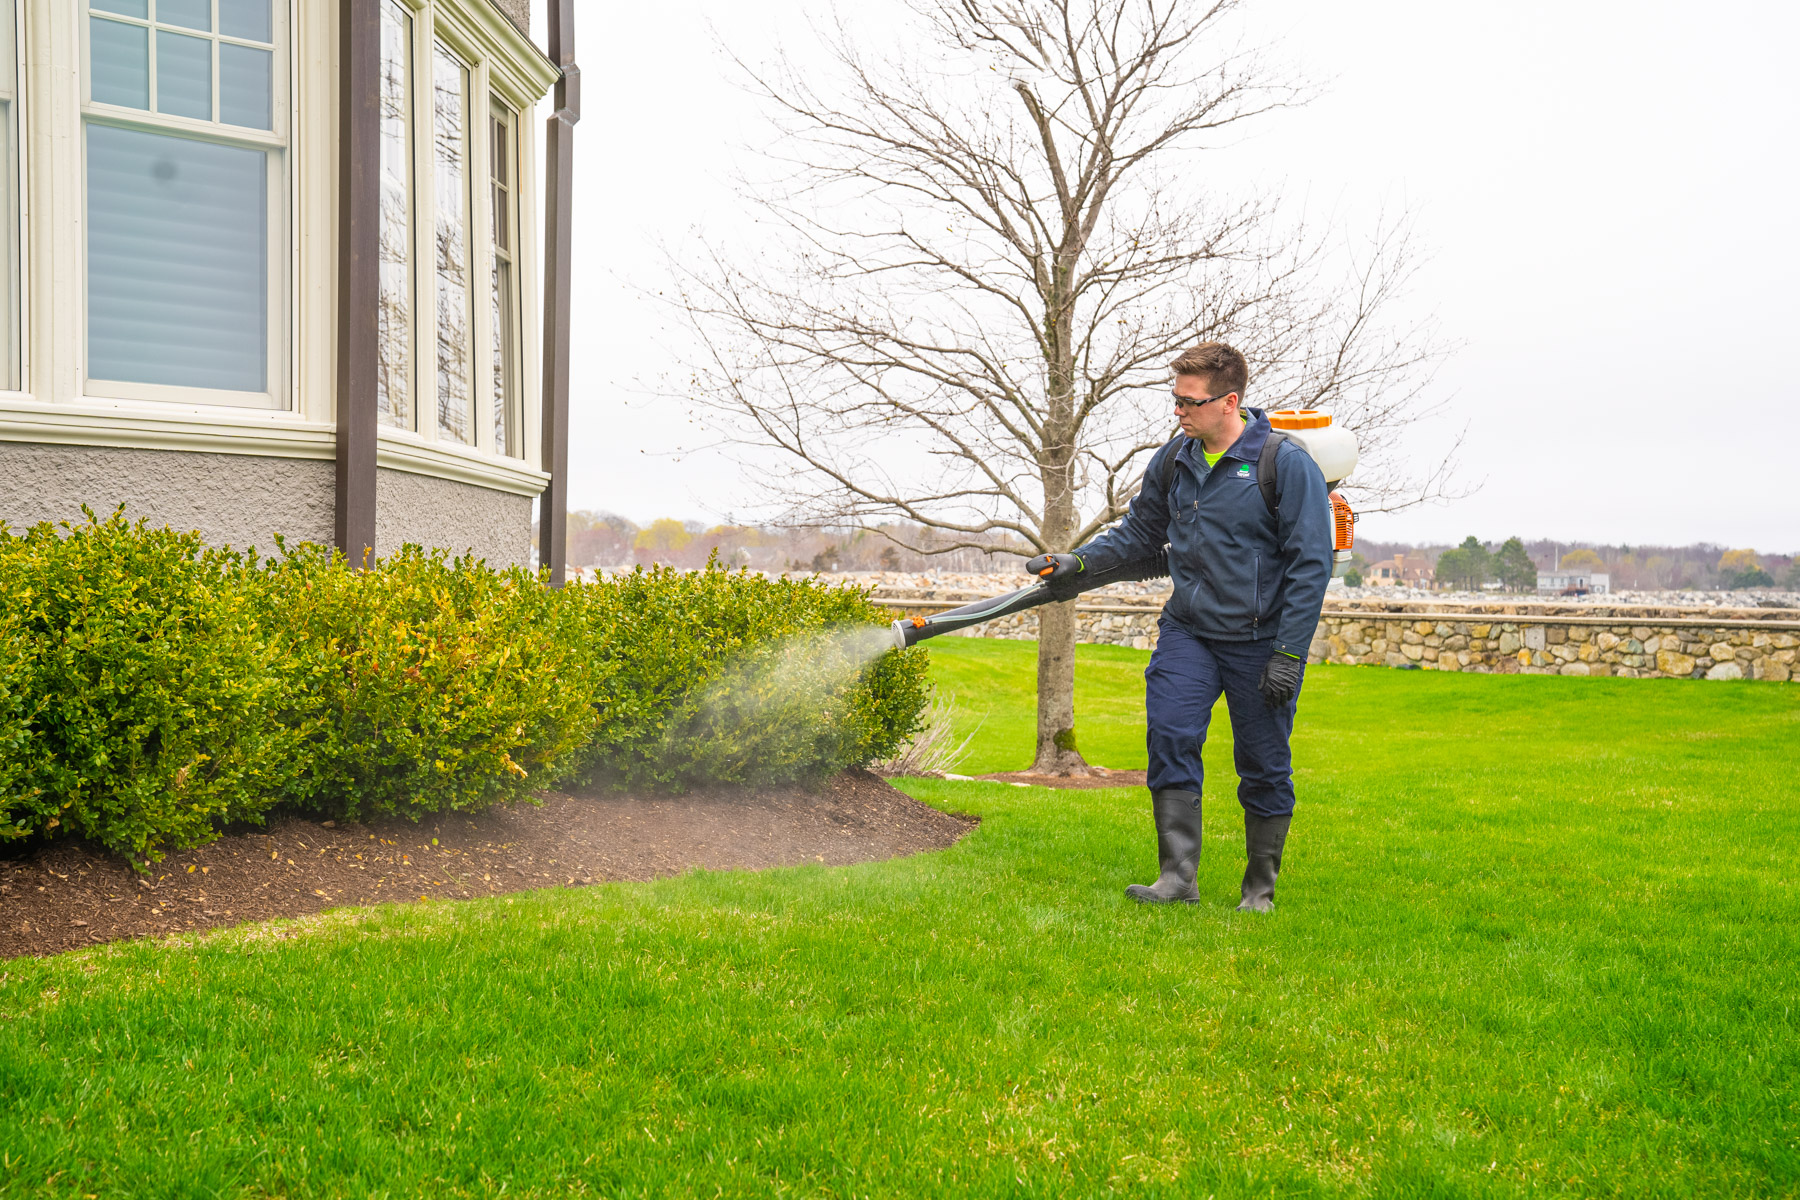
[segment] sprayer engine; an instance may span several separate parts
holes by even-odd
[[[1320,468],[1330,489],[1333,538],[1333,576],[1342,576],[1348,571],[1353,550],[1356,515],[1336,487],[1357,467],[1359,448],[1355,434],[1343,426],[1335,425],[1329,410],[1274,410],[1268,414],[1271,426],[1306,451]]]

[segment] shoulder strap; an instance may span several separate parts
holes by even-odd
[[[1257,482],[1267,509],[1271,516],[1278,516],[1277,468],[1276,461],[1280,444],[1288,440],[1285,434],[1271,430],[1258,456],[1256,473]]]

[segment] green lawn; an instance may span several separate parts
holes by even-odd
[[[353,911],[207,936],[0,964],[0,1195],[137,1196],[1092,1196],[1800,1196],[1800,685],[1474,676],[1329,667],[1308,676],[1296,753],[1301,799],[1273,917],[1234,914],[1242,835],[1228,780],[1213,788],[1199,907],[1131,907],[1120,890],[1153,872],[1153,840],[1141,791],[1060,792],[921,780],[908,789],[931,803],[982,815],[982,828],[949,852],[865,867],[714,874],[455,904]],[[984,723],[972,770],[1022,766],[1029,753],[1030,644],[934,641],[939,681]],[[1141,653],[1093,648],[1081,656],[1082,745],[1107,766],[1141,765]]]

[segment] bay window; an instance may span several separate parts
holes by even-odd
[[[92,0],[87,9],[83,140],[85,196],[86,376],[90,395],[286,408],[285,356],[287,304],[285,22],[276,22],[271,0]]]
[[[487,67],[456,38],[447,39],[430,6],[411,7],[408,0],[382,0],[380,302],[378,407],[383,425],[437,442],[522,458],[521,302],[518,259],[520,155],[516,112],[492,90]]]
[[[338,6],[315,0],[0,0],[0,445],[37,438],[56,443],[329,459],[336,454],[341,357],[338,353],[343,71]],[[544,96],[556,69],[491,0],[369,0],[379,15],[375,94],[375,277],[373,322],[378,463],[383,467],[527,493],[542,485],[534,460],[536,361],[521,351],[536,335],[531,106]]]

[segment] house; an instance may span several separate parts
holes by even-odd
[[[1581,591],[1593,594],[1609,594],[1609,574],[1577,569],[1562,569],[1553,571],[1540,571],[1537,577],[1536,591],[1540,594],[1558,594],[1572,590]]]
[[[1364,574],[1363,587],[1404,587],[1420,589],[1431,589],[1435,587],[1435,574],[1429,559],[1424,556],[1403,554],[1371,564]]]
[[[272,535],[337,544],[355,557],[412,542],[478,552],[497,564],[529,561],[534,498],[554,517],[566,510],[569,176],[578,94],[570,0],[550,0],[548,48],[528,38],[531,0],[0,0],[0,518],[14,526],[78,516],[81,504],[199,530],[212,542],[272,549]],[[560,526],[547,521],[545,560],[561,567]],[[555,85],[554,110],[540,139],[533,108]]]

